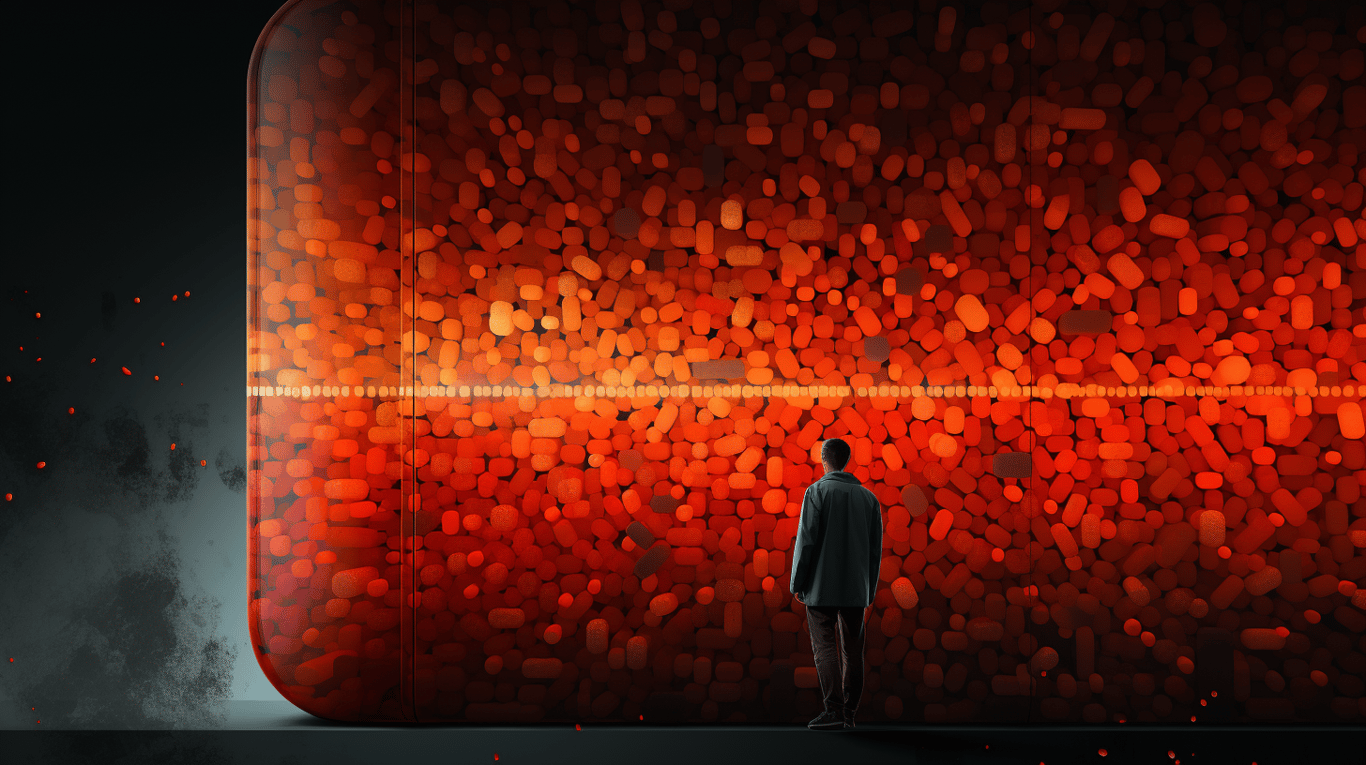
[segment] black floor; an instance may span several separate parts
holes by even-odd
[[[193,731],[0,731],[0,746],[6,762],[225,765],[303,765],[307,763],[480,763],[554,765],[589,763],[596,765],[704,765],[800,763],[895,763],[931,765],[1117,763],[1212,765],[1298,765],[1302,763],[1354,764],[1366,762],[1366,727],[1272,726],[1245,727],[1111,725],[1107,726],[951,727],[862,725],[851,731],[816,732],[800,727],[760,726],[696,726],[574,725],[444,727],[424,726],[360,727],[335,724],[307,716],[283,702],[236,702],[222,729]]]

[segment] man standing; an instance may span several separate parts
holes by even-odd
[[[790,590],[798,601],[805,605],[815,663],[826,709],[807,725],[813,729],[853,728],[855,712],[864,688],[864,647],[865,609],[872,604],[878,580],[882,546],[882,517],[878,498],[845,469],[852,451],[846,442],[837,438],[824,441],[821,453],[825,474],[805,491],[791,562]]]

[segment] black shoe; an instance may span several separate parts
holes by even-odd
[[[808,723],[808,728],[818,730],[826,730],[841,729],[845,726],[842,714],[838,711],[827,710]]]
[[[855,712],[850,710],[844,710],[843,714],[844,726],[843,724],[844,729],[851,729],[855,727],[855,719],[854,721]]]

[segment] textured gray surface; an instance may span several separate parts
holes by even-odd
[[[246,63],[258,33],[281,2],[249,1],[216,11],[207,25],[183,4],[149,2],[134,9],[90,5],[62,14],[69,54],[54,60],[47,48],[27,57],[23,34],[10,50],[17,60],[49,61],[16,83],[14,97],[43,115],[42,143],[66,148],[17,153],[10,171],[26,179],[20,220],[6,243],[5,276],[0,282],[0,365],[11,380],[0,387],[0,490],[0,547],[0,729],[60,730],[206,728],[225,723],[229,698],[279,698],[259,671],[247,640],[245,575],[245,258],[243,149]],[[6,19],[17,29],[39,29],[51,23],[51,8],[20,3]],[[7,762],[119,761],[120,754],[93,744],[88,754],[35,759],[0,755]],[[108,84],[72,99],[71,84],[100,71]],[[160,762],[196,761],[171,754]]]
[[[6,677],[0,685],[0,727],[15,728],[42,723],[53,727],[172,727],[212,725],[224,715],[223,703],[234,694],[273,693],[253,665],[245,623],[244,408],[236,386],[224,382],[240,374],[241,329],[217,318],[231,303],[230,279],[217,288],[189,275],[168,276],[195,293],[167,307],[131,303],[136,290],[111,289],[122,309],[83,339],[89,349],[62,350],[68,325],[53,323],[36,334],[53,364],[17,379],[0,426],[3,484],[15,496],[0,512],[4,620],[0,620]],[[60,303],[37,288],[24,297],[50,315],[75,314],[72,326],[79,326],[81,298],[100,306],[98,293],[70,295]],[[171,290],[157,286],[140,292],[167,301]],[[119,369],[124,365],[139,371],[126,377]]]

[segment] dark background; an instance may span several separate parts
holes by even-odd
[[[177,762],[304,761],[323,736],[341,757],[392,757],[394,729],[340,732],[285,705],[281,726],[302,729],[306,739],[239,733],[236,739],[136,734],[151,729],[213,729],[228,725],[232,703],[280,700],[255,664],[248,641],[245,585],[245,360],[244,99],[248,56],[279,2],[240,0],[227,5],[172,2],[8,5],[6,244],[0,255],[4,343],[0,351],[0,495],[0,567],[0,739],[23,761]],[[1297,738],[1244,732],[1094,729],[1084,732],[1044,731],[872,732],[825,739],[815,748],[871,761],[1033,762],[1066,746],[1062,761],[1157,761],[1175,746],[1192,762],[1247,761],[1244,751],[1264,751],[1263,761],[1293,761]],[[686,730],[608,729],[612,735],[484,728],[453,750],[450,731],[421,733],[406,744],[488,763],[501,746],[506,761],[578,759],[570,741],[598,762],[647,756],[662,763],[708,750],[717,762],[785,757],[775,747],[816,755],[806,730],[721,731],[699,738]],[[1356,730],[1299,733],[1321,753],[1362,751]],[[47,729],[119,733],[18,734]]]
[[[279,698],[255,665],[248,641],[245,586],[245,303],[244,152],[246,64],[257,37],[280,3],[252,0],[227,4],[173,3],[9,4],[8,64],[7,239],[3,256],[0,373],[9,378],[0,389],[0,493],[14,496],[0,504],[0,614],[0,727],[112,728],[211,725],[223,717],[226,699]]]

